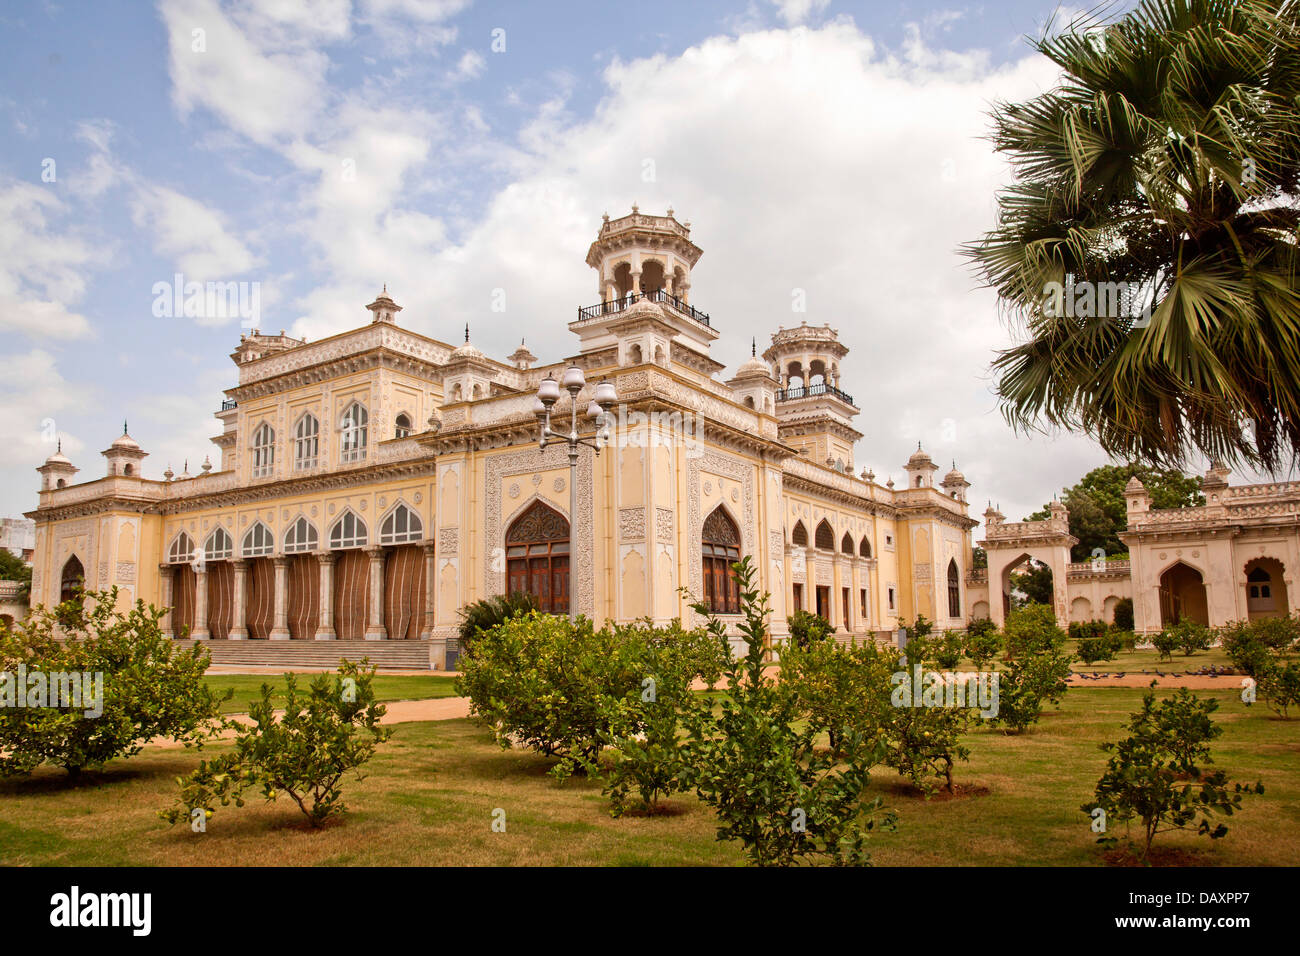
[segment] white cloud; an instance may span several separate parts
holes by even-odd
[[[0,181],[0,330],[35,338],[70,339],[90,334],[90,326],[85,317],[73,309],[85,296],[87,270],[105,261],[106,253],[75,229],[60,231],[52,225],[51,218],[65,216],[66,208],[49,187],[14,181]]]
[[[789,25],[797,25],[803,22],[815,13],[820,13],[828,6],[829,0],[770,0],[783,20]]]
[[[486,61],[483,55],[473,50],[467,50],[458,62],[454,70],[447,72],[447,81],[454,83],[468,81],[481,75],[486,66]]]
[[[259,261],[240,240],[230,233],[222,215],[200,202],[167,187],[142,185],[137,189],[132,205],[132,214],[136,225],[150,232],[156,252],[168,257],[189,281],[227,281],[252,269]]]

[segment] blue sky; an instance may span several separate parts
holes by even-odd
[[[100,455],[127,420],[146,451],[147,476],[216,454],[214,412],[236,375],[228,356],[240,334],[239,318],[155,316],[153,286],[173,279],[258,283],[261,328],[318,338],[366,322],[365,303],[387,282],[408,327],[453,342],[468,321],[478,347],[504,357],[521,338],[547,363],[575,351],[566,323],[597,294],[583,257],[604,213],[675,208],[704,250],[691,293],[724,334],[713,354],[733,367],[780,325],[829,322],[852,349],[842,383],[863,409],[857,464],[897,478],[916,441],[965,470],[980,508],[989,497],[1016,519],[1104,458],[1081,437],[1015,439],[997,415],[986,371],[993,350],[1008,340],[991,294],[976,287],[954,250],[992,224],[993,194],[1008,176],[983,139],[991,102],[1028,97],[1052,84],[1054,73],[1021,39],[1046,24],[1056,5],[1028,0],[975,5],[835,2],[485,3],[466,0],[161,0],[156,4],[106,2],[8,4],[0,16],[0,318],[9,366],[0,391],[0,514],[34,508],[38,466],[57,434],[85,480],[103,474]],[[807,313],[791,312],[794,289],[805,292]],[[489,308],[496,289],[507,295],[504,315]]]

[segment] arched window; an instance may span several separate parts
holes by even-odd
[[[740,534],[735,524],[720,505],[705,520],[702,531],[702,551],[704,602],[712,612],[734,614],[740,612],[739,588],[731,566],[740,559]]]
[[[841,542],[841,547],[840,549],[843,554],[852,555],[855,549],[853,540],[850,534],[846,532]]]
[[[77,589],[84,586],[84,570],[82,562],[73,554],[64,564],[61,575],[60,603],[77,598]]]
[[[368,439],[368,413],[365,407],[358,402],[353,402],[345,411],[341,424],[340,460],[344,462],[364,461]]]
[[[307,413],[300,418],[295,428],[294,470],[304,470],[315,468],[318,460],[319,446],[319,421],[314,415]]]
[[[409,437],[412,431],[411,417],[405,413],[400,413],[396,416],[395,423],[395,438],[401,439]]]
[[[305,517],[301,516],[289,527],[285,534],[284,547],[285,553],[294,553],[311,551],[316,549],[318,542],[318,536],[315,528]]]
[[[531,593],[544,613],[564,614],[569,612],[570,564],[569,522],[558,512],[541,501],[535,501],[512,523],[506,533],[507,585],[510,593],[521,592]]]
[[[378,542],[385,545],[416,542],[422,538],[422,523],[419,517],[404,504],[398,504],[382,522]]]
[[[951,559],[947,571],[948,595],[948,608],[949,618],[961,618],[960,575],[955,559]]]
[[[824,518],[817,527],[815,534],[815,547],[822,550],[834,551],[834,535],[833,530],[828,522]]]
[[[329,539],[329,549],[345,549],[365,547],[368,542],[368,532],[364,523],[349,509],[338,519],[330,530]]]
[[[123,476],[132,476],[134,472],[132,464],[128,463],[123,467]]]
[[[859,555],[864,558],[872,558],[872,553],[870,541],[868,537],[864,536],[859,547]]]
[[[801,521],[797,521],[791,535],[791,540],[792,544],[797,546],[806,547],[808,543],[808,535],[805,527]]]
[[[194,559],[194,543],[187,533],[183,531],[173,540],[168,552],[168,563],[188,563]]]
[[[252,446],[253,454],[252,477],[265,477],[272,474],[274,462],[274,431],[268,423],[263,423],[253,432]]]
[[[1271,575],[1262,566],[1257,566],[1247,574],[1248,596],[1253,599],[1266,599],[1271,598]]]
[[[222,560],[232,558],[234,549],[232,536],[223,528],[217,527],[208,538],[204,550],[206,560]]]
[[[247,557],[264,556],[272,554],[274,550],[274,538],[269,528],[263,522],[257,521],[244,536],[241,551],[242,556]]]

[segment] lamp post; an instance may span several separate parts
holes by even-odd
[[[593,449],[597,455],[610,440],[609,410],[618,400],[615,386],[610,381],[601,381],[596,387],[592,402],[584,413],[595,420],[597,428],[593,437],[579,436],[578,395],[587,384],[582,368],[570,366],[565,372],[561,383],[549,376],[540,383],[533,408],[540,425],[539,450],[544,450],[552,441],[563,441],[568,447],[570,506],[569,510],[571,554],[577,507],[576,473],[579,447],[584,445]],[[552,409],[561,396],[561,387],[569,392],[571,403],[568,433],[552,428]],[[569,598],[569,617],[571,622],[576,622],[577,615],[574,589],[571,582]]]

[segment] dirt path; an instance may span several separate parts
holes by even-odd
[[[1093,679],[1082,677],[1076,673],[1067,678],[1067,684],[1072,687],[1112,687],[1145,688],[1154,680],[1162,687],[1173,688],[1187,688],[1197,690],[1223,690],[1235,692],[1240,690],[1242,678],[1240,675],[1201,675],[1167,674],[1159,676],[1152,673],[1126,672],[1123,677],[1109,676]]]

